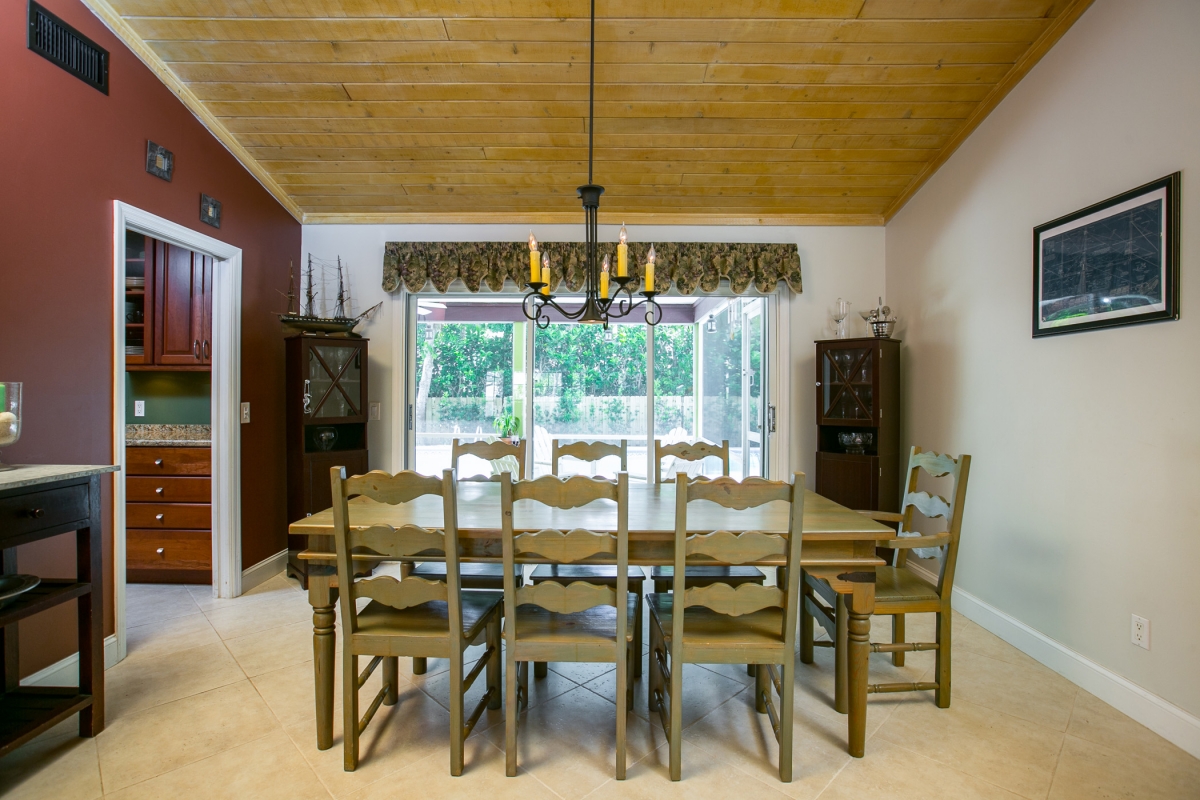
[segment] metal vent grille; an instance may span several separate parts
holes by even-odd
[[[28,10],[28,47],[94,88],[108,95],[108,73],[109,53],[41,6],[31,0]]]

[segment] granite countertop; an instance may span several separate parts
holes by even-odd
[[[0,470],[0,490],[5,490],[104,473],[117,471],[120,467],[105,465],[13,465],[12,469]]]
[[[211,425],[187,424],[127,424],[126,429],[126,447],[162,447],[171,446],[194,447],[211,447]]]

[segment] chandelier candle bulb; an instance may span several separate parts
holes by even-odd
[[[541,281],[544,284],[540,290],[543,295],[550,295],[550,284],[551,276],[549,255],[547,254],[542,256]]]
[[[619,235],[619,243],[617,249],[618,258],[617,269],[617,276],[623,278],[628,276],[628,256],[627,233],[623,223]]]
[[[610,264],[608,255],[604,255],[599,280],[599,294],[602,299],[607,299],[609,295]]]
[[[645,292],[654,292],[654,276],[656,257],[655,251],[652,244],[647,255],[647,262],[645,266]]]
[[[534,283],[538,282],[541,275],[540,264],[540,256],[538,248],[538,243],[531,231],[529,237],[531,270],[530,277],[530,282]]]

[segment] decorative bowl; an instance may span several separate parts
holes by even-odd
[[[337,430],[331,427],[326,427],[317,429],[315,436],[316,443],[319,450],[327,452],[331,450],[337,441]]]
[[[41,580],[39,576],[20,574],[0,575],[0,609],[15,601],[19,596],[31,590],[39,585]]]
[[[869,323],[876,338],[890,338],[897,321],[895,318],[890,320],[885,320],[873,321]]]

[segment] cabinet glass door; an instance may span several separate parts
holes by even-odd
[[[823,352],[822,365],[822,416],[828,420],[870,421],[874,419],[873,372],[872,349],[867,347],[826,348]]]
[[[306,393],[311,396],[309,417],[322,419],[341,418],[361,416],[361,388],[362,376],[361,349],[356,346],[343,346],[320,344],[314,344],[309,347]]]

